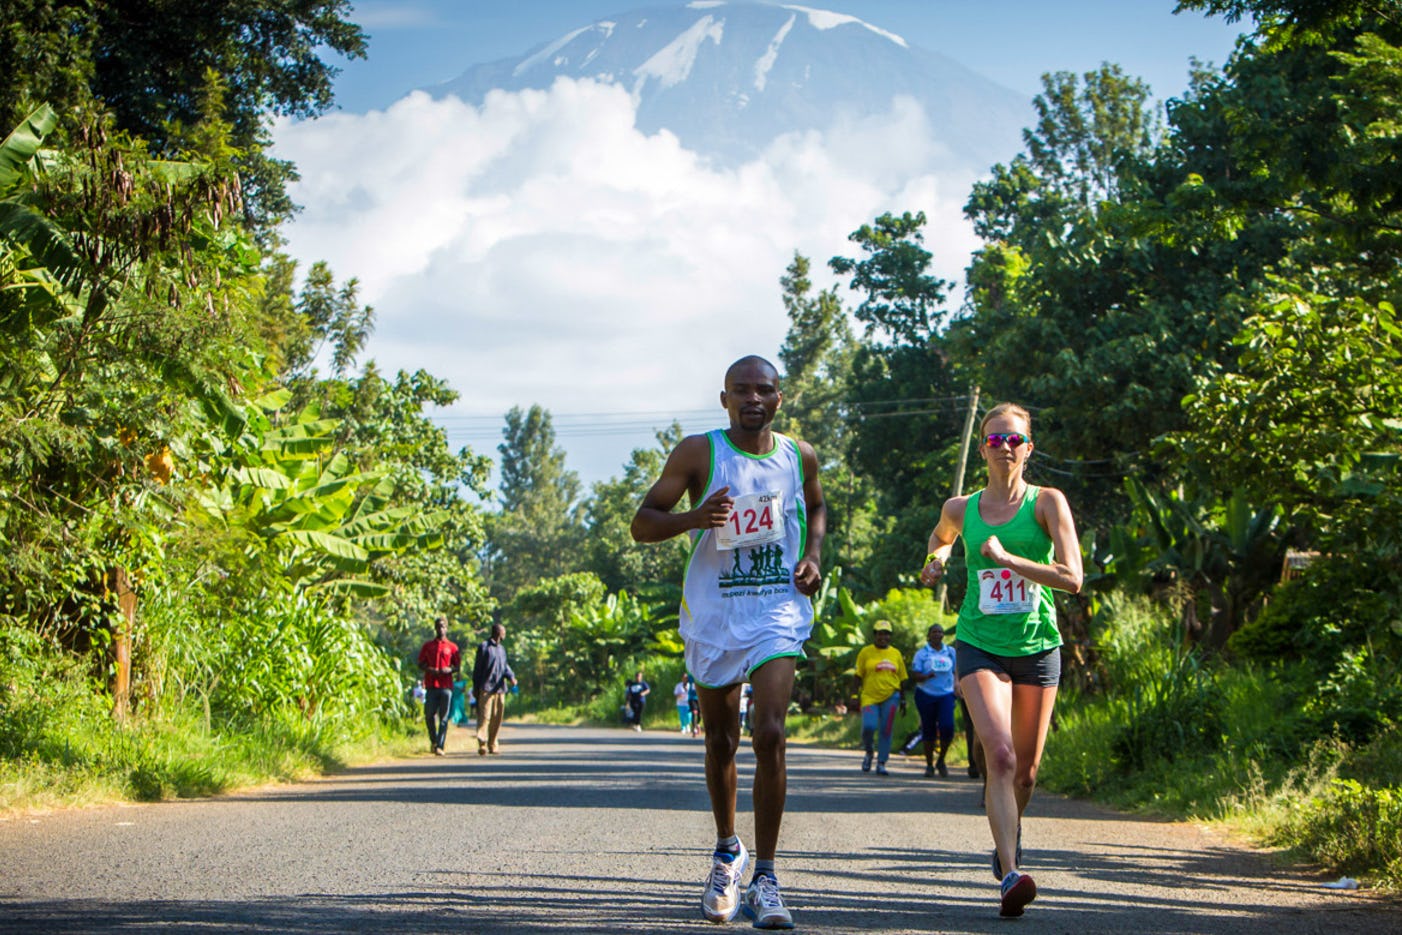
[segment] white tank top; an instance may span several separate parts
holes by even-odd
[[[707,433],[711,454],[711,471],[701,499],[726,486],[735,505],[726,527],[690,531],[692,543],[684,578],[679,628],[682,638],[725,650],[747,648],[771,637],[805,640],[812,629],[812,601],[798,591],[793,582],[794,567],[805,551],[807,529],[802,460],[796,441],[774,432],[774,449],[766,455],[753,455],[737,449],[722,429]]]

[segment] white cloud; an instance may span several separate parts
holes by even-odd
[[[749,352],[775,357],[787,328],[778,281],[796,249],[811,258],[817,285],[827,284],[826,259],[854,253],[845,236],[883,211],[924,210],[930,218],[925,237],[941,276],[958,279],[975,240],[959,214],[970,180],[934,176],[929,169],[943,151],[918,104],[897,100],[889,113],[840,122],[827,131],[782,136],[758,159],[736,168],[717,168],[664,132],[649,137],[634,128],[634,103],[619,87],[561,79],[548,91],[492,92],[480,108],[414,93],[386,110],[277,126],[277,156],[295,161],[303,178],[292,193],[305,210],[287,230],[288,250],[305,265],[324,258],[341,281],[355,275],[378,317],[369,352],[386,371],[427,368],[463,393],[453,414],[499,416],[512,406],[540,403],[555,413],[714,410],[721,374],[730,361]],[[653,444],[650,431],[627,436],[560,437],[585,482],[617,474],[632,448]],[[493,454],[498,437],[470,439],[476,450]]]

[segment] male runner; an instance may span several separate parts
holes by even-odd
[[[758,928],[792,928],[793,920],[780,895],[774,864],[786,794],[785,723],[797,663],[812,626],[811,598],[820,585],[820,554],[826,515],[813,447],[772,431],[771,424],[782,400],[776,368],[765,359],[749,355],[728,369],[720,399],[729,416],[730,428],[684,438],[669,456],[660,478],[645,497],[630,527],[638,542],[661,542],[685,531],[692,537],[679,616],[686,666],[698,686],[701,712],[707,726],[705,772],[718,837],[702,904],[703,916],[711,922],[729,922],[742,908]],[[756,764],[753,788],[756,860],[751,882],[742,900],[738,889],[749,855],[735,832],[737,777],[735,758],[740,742],[739,706],[741,686],[747,679],[753,685],[752,743]],[[684,493],[689,495],[690,511],[672,513]]]

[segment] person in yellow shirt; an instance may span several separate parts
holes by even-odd
[[[904,707],[900,690],[908,675],[902,653],[891,645],[893,624],[886,620],[877,620],[873,625],[873,644],[863,647],[858,654],[855,669],[857,681],[856,690],[862,717],[862,742],[865,753],[862,763],[862,771],[870,772],[875,754],[877,775],[889,775],[886,765],[890,753],[894,723],[898,707]]]

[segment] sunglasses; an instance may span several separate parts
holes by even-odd
[[[1016,449],[1025,442],[1031,442],[1030,438],[1018,433],[993,433],[985,436],[984,441],[989,448],[999,448],[1005,443],[1012,449]]]

